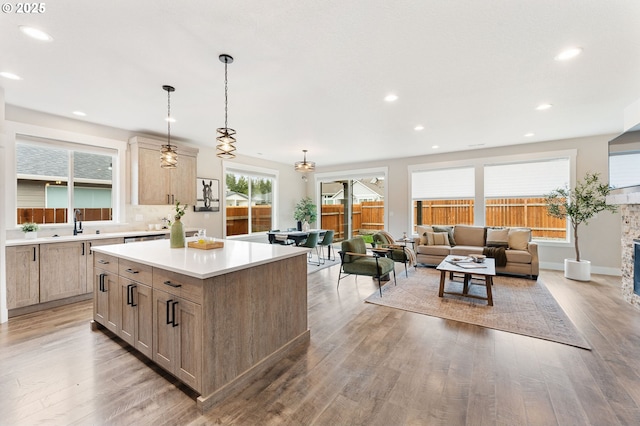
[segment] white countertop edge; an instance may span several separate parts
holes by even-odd
[[[200,273],[173,265],[159,262],[120,252],[116,248],[122,245],[106,245],[102,246],[92,247],[92,251],[101,253],[165,270],[203,280],[209,278],[234,272],[280,260],[291,258],[302,255],[306,256],[311,249],[302,247],[281,246],[275,245],[282,252],[272,255],[271,257],[249,262],[239,265],[228,267],[219,265],[213,269],[204,273]],[[194,252],[202,252],[205,254],[214,250],[224,250],[224,248],[219,249],[203,250],[189,247],[181,248],[169,248],[167,245],[166,250],[183,250]],[[273,246],[269,244],[250,242],[239,242],[243,244]],[[168,240],[158,240],[140,243],[145,244],[161,242],[168,244]],[[223,240],[218,240],[230,244],[238,243],[237,241]],[[194,241],[196,238],[188,238],[187,241]]]
[[[26,239],[28,238],[6,240],[6,247],[14,246],[65,242],[82,241],[88,241],[113,238],[123,238],[141,236],[166,235],[170,234],[170,229],[162,229],[160,230],[151,230],[111,232],[96,234],[94,233],[80,234],[76,236],[71,235],[67,235],[56,237],[49,236],[47,237],[40,237],[33,239]],[[198,231],[197,229],[188,228],[186,232]]]

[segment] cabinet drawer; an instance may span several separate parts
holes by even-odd
[[[179,274],[169,271],[154,268],[153,273],[153,288],[158,289],[200,304],[202,303],[203,287],[203,281],[199,279]]]
[[[134,262],[124,259],[120,258],[119,263],[118,274],[122,277],[136,281],[151,286],[152,284],[152,267],[150,266]]]
[[[94,267],[107,271],[112,272],[118,274],[118,258],[116,257],[100,253],[95,252],[93,253],[94,259]]]

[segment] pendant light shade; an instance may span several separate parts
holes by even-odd
[[[306,160],[306,156],[307,150],[303,150],[304,156],[304,157],[303,161],[299,161],[295,163],[294,167],[296,171],[304,173],[309,172],[311,172],[315,170],[315,162],[308,161]]]
[[[220,158],[227,159],[231,159],[235,158],[235,153],[236,149],[235,144],[236,141],[235,136],[236,132],[234,129],[228,128],[228,88],[227,65],[233,62],[233,57],[226,54],[221,54],[218,59],[225,64],[225,127],[217,129],[217,138],[216,155]]]
[[[162,85],[163,90],[167,91],[168,101],[167,126],[168,126],[167,135],[167,144],[161,146],[161,155],[160,162],[161,168],[174,169],[177,167],[177,147],[171,144],[171,135],[170,131],[171,123],[170,97],[170,93],[175,91],[174,87],[167,85]]]

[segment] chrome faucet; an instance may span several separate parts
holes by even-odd
[[[74,226],[73,235],[77,235],[83,233],[82,225],[82,221],[78,220],[78,216],[79,216],[83,215],[79,209],[75,209],[74,212]]]

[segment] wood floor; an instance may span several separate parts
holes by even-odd
[[[337,266],[309,275],[309,302],[310,346],[295,353],[241,393],[203,415],[198,412],[193,395],[161,370],[152,366],[128,347],[102,332],[90,332],[91,303],[85,302],[10,319],[8,324],[0,325],[0,425],[65,424],[207,425],[212,424],[259,425],[267,424],[312,425],[596,425],[640,425],[640,312],[622,300],[618,277],[594,276],[590,284],[565,280],[559,272],[543,270],[539,276],[591,344],[593,351],[365,303],[364,299],[378,288],[375,282],[368,277],[347,277],[336,292]],[[410,274],[430,272],[420,268]],[[405,275],[398,273],[398,286]]]

